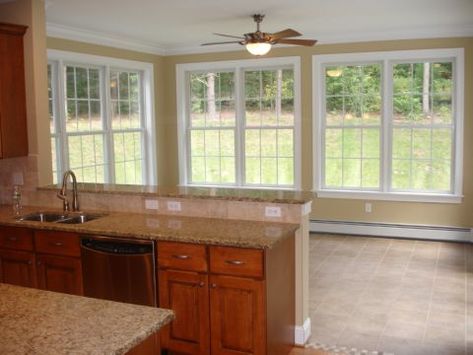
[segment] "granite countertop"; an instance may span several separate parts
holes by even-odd
[[[313,200],[313,193],[305,191],[281,190],[237,188],[207,187],[179,186],[165,187],[167,186],[139,185],[101,184],[85,183],[78,183],[78,192],[101,193],[153,195],[158,197],[173,198],[200,199],[208,199],[238,201],[263,202],[272,203],[297,204],[304,204]],[[59,185],[48,185],[50,186],[38,187],[39,190],[58,190]]]
[[[124,354],[138,344],[167,324],[175,317],[171,310],[115,302],[9,285],[0,283],[0,353],[13,355],[20,354]]]
[[[182,242],[261,249],[271,248],[280,241],[294,234],[299,227],[297,224],[234,220],[230,219],[219,219],[161,215],[139,214],[115,212],[111,212],[101,218],[81,224],[65,224],[46,222],[19,221],[12,217],[12,211],[11,206],[0,206],[0,225],[20,226],[41,229],[75,232],[83,234],[90,234],[144,239]],[[39,211],[54,211],[50,209],[37,207],[24,207],[23,214]]]

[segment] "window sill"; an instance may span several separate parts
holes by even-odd
[[[389,192],[389,193],[365,191],[328,190],[317,190],[316,193],[318,198],[327,198],[350,199],[376,200],[389,201],[414,202],[443,203],[447,203],[458,204],[462,202],[463,197],[462,195],[442,194],[427,194],[399,192]]]

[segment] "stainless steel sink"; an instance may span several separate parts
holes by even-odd
[[[57,222],[55,223],[72,224],[82,224],[87,222],[93,220],[100,218],[104,216],[103,214],[73,214],[75,215],[70,215],[63,219],[55,221]]]
[[[19,220],[24,221],[30,221],[49,222],[54,222],[62,219],[67,218],[67,216],[63,214],[59,213],[39,212],[35,212],[24,216],[20,218],[19,219]]]
[[[81,224],[106,216],[103,214],[75,213],[66,214],[45,212],[36,212],[24,216],[18,219],[21,221],[28,221],[49,222],[53,223],[74,224]]]

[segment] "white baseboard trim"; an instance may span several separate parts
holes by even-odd
[[[311,319],[307,317],[302,326],[296,326],[295,329],[295,345],[301,345],[299,346],[305,345],[309,338],[311,334]]]
[[[392,237],[397,238],[419,239],[449,241],[468,242],[473,243],[473,229],[452,227],[445,227],[418,225],[387,224],[379,223],[357,222],[334,221],[310,220],[310,232],[324,233],[345,234]]]

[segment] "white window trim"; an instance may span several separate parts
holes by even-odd
[[[143,73],[143,79],[141,85],[143,96],[144,118],[144,147],[143,162],[146,167],[146,171],[145,180],[147,185],[157,185],[157,175],[156,156],[157,152],[156,145],[156,132],[155,111],[154,96],[155,98],[154,85],[154,73],[153,64],[144,62],[101,56],[59,50],[47,49],[48,63],[54,62],[59,64],[59,68],[62,67],[64,62],[80,65],[96,66],[105,67],[106,75],[109,69],[138,70]],[[59,116],[56,118],[60,126],[65,118],[63,116],[65,102],[56,102],[54,108]],[[58,159],[58,169],[62,167],[69,168],[64,166],[64,161],[59,161],[60,159],[64,159],[63,155],[68,153],[61,147]],[[53,87],[53,90],[64,92],[64,87]],[[63,82],[55,80],[52,83],[53,86]],[[57,131],[56,135],[61,135],[60,131],[61,127],[56,127]],[[101,88],[108,97],[109,95],[108,90]],[[107,104],[110,101],[106,100]]]
[[[462,203],[463,173],[464,93],[464,49],[460,48],[444,49],[411,50],[395,51],[316,55],[312,56],[313,122],[313,191],[321,198],[361,199],[418,202]],[[395,192],[387,191],[387,183],[390,171],[390,152],[389,144],[390,140],[386,138],[391,135],[387,122],[391,114],[390,105],[387,98],[391,89],[392,80],[389,75],[390,69],[389,63],[394,61],[437,60],[445,58],[449,59],[454,58],[455,62],[454,81],[454,109],[455,129],[454,136],[455,142],[454,165],[453,172],[454,176],[452,180],[453,190],[451,194]],[[385,137],[382,142],[381,153],[381,175],[380,187],[382,191],[371,191],[326,189],[322,188],[323,164],[323,141],[322,137],[323,129],[324,88],[323,69],[324,64],[350,64],[356,62],[383,62],[383,75],[382,85],[383,119],[381,123],[381,134]]]
[[[179,184],[186,186],[198,186],[228,188],[255,189],[265,189],[298,190],[301,188],[301,90],[300,57],[291,57],[265,58],[242,60],[209,62],[201,62],[182,64],[176,64],[176,97],[178,124],[178,133]],[[199,184],[189,183],[188,174],[189,174],[188,163],[186,117],[187,101],[186,73],[194,71],[219,70],[227,70],[236,71],[244,69],[257,68],[266,68],[292,65],[294,72],[294,187],[277,186],[243,185],[234,184],[230,185],[206,184]],[[236,156],[237,162],[237,166],[243,166],[244,156]],[[236,82],[236,101],[238,104],[238,96],[241,95],[239,88]],[[238,121],[242,121],[241,117],[237,117],[237,131],[241,128]],[[242,145],[241,138],[238,144]],[[241,108],[236,112],[242,112]],[[240,174],[244,173],[240,168]]]

